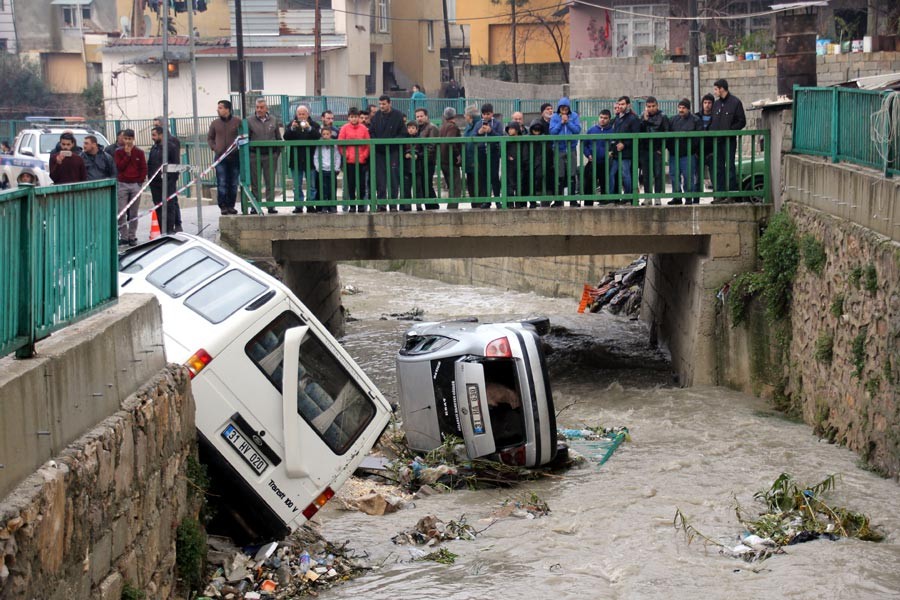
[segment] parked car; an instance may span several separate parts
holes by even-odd
[[[22,172],[31,173],[36,179],[33,185],[40,186],[53,185],[49,173],[49,159],[59,140],[60,135],[66,131],[71,131],[76,139],[76,147],[83,148],[84,138],[88,135],[95,135],[101,148],[109,144],[108,140],[100,133],[87,126],[82,119],[61,119],[55,118],[37,119],[30,116],[31,127],[21,130],[13,142],[12,154],[0,156],[0,187],[16,189]]]
[[[247,541],[280,537],[300,526],[323,506],[355,470],[388,425],[392,409],[379,390],[311,312],[282,283],[246,263],[243,259],[202,238],[181,233],[160,238],[124,251],[119,258],[119,293],[153,293],[161,305],[165,348],[168,361],[186,365],[191,375],[201,460],[209,467],[212,480],[211,492],[217,499],[235,538]]]
[[[557,455],[556,420],[551,388],[540,335],[549,329],[549,321],[544,318],[522,322],[481,324],[474,319],[470,320],[418,324],[406,333],[405,342],[396,357],[400,407],[409,448],[425,453],[442,445],[449,436],[462,438],[469,458],[490,457],[507,464],[532,467],[551,463]]]

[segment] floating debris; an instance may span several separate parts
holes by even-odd
[[[394,544],[404,544],[433,546],[448,540],[463,540],[470,541],[475,539],[479,532],[472,526],[467,523],[464,514],[457,520],[452,520],[445,523],[433,515],[426,515],[417,522],[415,528],[401,532],[391,538]]]
[[[741,558],[749,562],[764,560],[775,554],[784,553],[785,546],[821,539],[836,540],[842,537],[851,537],[866,541],[881,541],[885,537],[882,533],[872,528],[869,518],[861,513],[830,505],[822,497],[835,489],[837,476],[832,474],[813,486],[800,486],[790,474],[782,473],[773,483],[769,489],[757,492],[753,498],[765,504],[767,510],[754,519],[745,518],[740,505],[735,501],[737,519],[746,530],[739,536],[739,544],[733,546],[711,539],[692,526],[680,509],[676,509],[673,525],[684,532],[689,545],[695,538],[701,538],[705,543],[718,546],[722,554]]]
[[[585,284],[578,312],[583,313],[586,309],[593,313],[599,312],[604,307],[613,314],[623,313],[628,316],[636,316],[641,306],[643,284],[645,279],[647,256],[641,256],[626,267],[610,272],[595,286]]]
[[[351,284],[347,284],[342,287],[341,291],[341,295],[355,295],[363,292],[362,290]]]
[[[400,313],[392,313],[380,316],[380,320],[389,320],[391,319],[403,321],[423,321],[423,317],[425,313],[424,309],[415,307],[408,311]]]
[[[507,498],[503,503],[501,509],[493,514],[494,517],[499,518],[509,516],[527,519],[533,519],[547,516],[550,512],[550,508],[547,502],[534,492],[529,492],[517,498]]]
[[[630,441],[630,435],[627,427],[606,428],[600,427],[586,427],[582,429],[558,429],[558,438],[566,442],[569,447],[570,453],[581,455],[587,460],[602,465],[606,462],[624,441]]]
[[[443,564],[454,564],[458,555],[450,552],[447,548],[443,547],[435,551],[427,554],[416,560],[431,561]]]
[[[240,549],[233,545],[228,538],[211,536],[210,543],[209,563],[213,568],[203,595],[208,598],[241,598],[245,599],[266,598],[272,600],[288,599],[301,595],[317,595],[319,591],[356,577],[366,569],[355,562],[347,547],[348,542],[338,545],[324,540],[311,524],[307,523],[286,539],[281,541]]]

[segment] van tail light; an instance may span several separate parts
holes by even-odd
[[[494,358],[512,358],[511,348],[508,340],[505,336],[494,340],[487,344],[485,351],[485,357]]]
[[[500,463],[515,466],[524,466],[526,463],[526,449],[525,444],[499,452]]]
[[[308,506],[304,509],[302,513],[307,520],[311,519],[318,511],[323,506],[334,496],[334,492],[330,487],[326,487],[324,491]]]
[[[189,371],[191,380],[212,361],[212,357],[203,349],[200,349],[190,357],[185,364]]]

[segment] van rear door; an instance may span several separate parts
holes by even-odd
[[[459,413],[459,421],[468,456],[474,458],[493,454],[496,450],[489,414],[487,392],[483,365],[465,357],[456,362],[456,384],[457,406]]]

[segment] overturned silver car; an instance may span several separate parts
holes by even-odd
[[[449,435],[463,439],[469,458],[490,457],[507,464],[530,467],[551,463],[557,456],[556,421],[551,389],[540,336],[549,329],[549,320],[542,318],[519,322],[480,324],[476,319],[418,324],[407,332],[405,342],[397,357],[397,373],[401,413],[409,447],[416,451],[430,451],[440,446]]]

